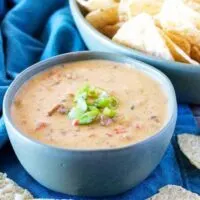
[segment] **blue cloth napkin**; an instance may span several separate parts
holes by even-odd
[[[48,58],[55,55],[72,51],[84,50],[85,47],[75,26],[66,0],[1,0],[0,3],[0,79],[0,108],[2,108],[2,100],[8,86],[19,72],[38,61]],[[197,126],[190,110],[187,105],[179,105],[178,120],[174,135],[167,151],[161,162],[154,172],[141,184],[129,191],[121,195],[102,199],[131,200],[143,200],[156,193],[159,188],[167,184],[175,184],[180,185],[192,191],[200,194],[200,171],[190,164],[178,148],[176,135],[185,132],[197,134]],[[84,200],[88,200],[93,198],[83,198],[66,195],[53,192],[42,186],[29,176],[17,159],[8,141],[6,132],[3,120],[1,118],[0,123],[0,171],[7,173],[9,177],[15,181],[21,186],[28,189],[36,198],[55,198]]]

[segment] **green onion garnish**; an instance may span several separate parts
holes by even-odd
[[[77,125],[78,124],[83,125],[92,123],[97,120],[99,119],[106,118],[110,119],[116,116],[116,109],[118,105],[118,101],[115,96],[110,95],[104,90],[100,88],[96,87],[91,87],[91,86],[87,84],[78,90],[75,96],[74,101],[74,108],[73,106],[68,114],[68,118],[71,120],[75,120]]]

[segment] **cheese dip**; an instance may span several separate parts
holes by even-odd
[[[58,65],[34,76],[31,80],[27,81],[19,90],[13,102],[11,109],[11,115],[14,123],[19,130],[31,137],[43,143],[63,148],[74,149],[92,149],[113,148],[120,147],[139,142],[157,133],[163,126],[167,119],[168,100],[166,96],[163,92],[159,83],[143,72],[127,64],[120,63],[102,60],[90,60],[88,61],[80,61]],[[102,106],[99,100],[103,100]],[[116,101],[114,106],[113,101]]]

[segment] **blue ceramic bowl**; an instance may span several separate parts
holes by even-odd
[[[144,180],[155,168],[159,163],[169,143],[174,131],[177,115],[177,106],[174,89],[168,78],[163,74],[152,67],[140,62],[127,57],[114,54],[98,52],[81,52],[77,53],[64,54],[36,64],[23,71],[13,82],[6,93],[3,104],[3,110],[4,118],[10,141],[20,162],[30,175],[40,183],[50,189],[56,191],[75,195],[92,196],[101,196],[114,195],[126,191]],[[123,63],[128,63],[150,76],[161,84],[162,89],[167,96],[168,100],[168,117],[165,124],[161,130],[153,136],[141,142],[121,148],[99,150],[65,149],[55,147],[44,144],[31,138],[18,130],[12,120],[10,112],[11,105],[16,94],[20,87],[33,76],[49,68],[58,64],[83,60],[89,60],[91,59],[97,59],[110,60]]]
[[[73,17],[81,35],[85,43],[90,50],[99,51],[104,51],[126,55],[138,60],[140,60],[153,66],[154,66],[164,72],[171,80],[175,88],[176,93],[178,101],[182,103],[187,103],[200,104],[200,65],[198,66],[187,64],[176,62],[163,60],[143,53],[139,51],[131,49],[113,42],[113,41],[108,38],[102,34],[93,27],[86,21],[76,0],[70,0],[70,6]]]

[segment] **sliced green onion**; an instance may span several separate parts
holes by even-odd
[[[79,119],[79,124],[85,125],[83,124],[89,124],[94,121],[97,117],[99,113],[97,110],[91,110],[93,111],[89,111],[83,114]]]
[[[81,97],[77,99],[77,108],[78,108],[84,112],[87,111],[87,105],[85,99],[82,97]]]
[[[79,119],[84,113],[82,110],[76,107],[73,107],[68,114],[68,118],[71,120],[75,119]]]
[[[79,100],[77,99],[81,97],[85,99],[87,98],[87,96],[90,86],[87,84],[86,84],[80,89],[79,89],[75,96],[75,101]]]
[[[100,112],[98,108],[94,106],[88,106],[88,108],[90,111],[94,111],[95,109],[95,111]]]
[[[110,102],[109,96],[108,98],[100,98],[96,100],[95,105],[100,108],[104,108],[108,106],[109,106]]]
[[[118,103],[118,102],[115,97],[106,97],[104,98],[100,98],[96,100],[96,106],[100,108],[110,107],[110,108],[114,107],[113,108],[117,107]]]
[[[89,93],[87,92],[91,89],[90,88],[89,84],[84,84],[84,86],[78,90],[78,94],[85,93],[83,92],[87,93]]]
[[[88,96],[93,98],[97,98],[101,92],[98,88],[92,87],[88,90]]]
[[[112,118],[116,115],[116,108],[118,104],[118,100],[113,96],[111,96],[104,90],[100,88],[96,87],[92,87],[87,84],[86,84],[81,88],[79,89],[75,96],[74,101],[74,106],[70,111],[68,114],[69,119],[74,120],[78,120],[79,124],[89,124],[96,120],[98,116],[103,115],[107,117]]]
[[[107,107],[105,107],[103,111],[103,115],[104,115],[108,117],[112,118],[116,115],[116,111]]]

